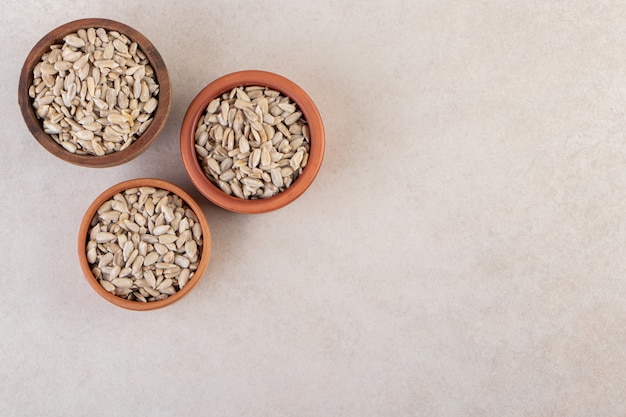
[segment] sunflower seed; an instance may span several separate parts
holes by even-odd
[[[72,34],[67,36],[64,38],[65,43],[69,45],[70,46],[77,48],[81,48],[85,46],[85,42],[78,36],[76,34]]]
[[[128,288],[132,287],[133,283],[133,280],[129,278],[117,278],[111,281],[111,282],[115,287],[120,288]]]
[[[172,265],[172,261],[174,260],[175,256],[174,252],[170,251],[169,251],[163,256],[162,261],[164,262],[162,262],[160,267],[166,269],[171,268],[175,265]]]
[[[296,110],[296,106],[290,103],[280,102],[282,103],[278,103],[278,107],[285,112],[289,113],[290,114],[294,113]]]
[[[199,223],[195,223],[192,227],[193,236],[196,240],[200,240],[202,236],[202,231]]]
[[[176,293],[176,289],[173,285],[162,289],[161,292],[163,296],[168,295],[172,295]]]
[[[93,220],[86,249],[87,259],[94,275],[104,289],[118,296],[141,302],[154,301],[165,296],[173,295],[187,284],[198,264],[199,248],[202,244],[202,231],[196,215],[189,209],[179,197],[171,194],[167,191],[150,187],[130,188],[115,195],[100,206]],[[147,211],[150,203],[152,207],[152,215]],[[158,210],[155,210],[154,201],[157,201]]]
[[[117,237],[115,234],[107,232],[98,232],[96,236],[96,242],[101,243],[103,243],[111,241],[116,239]]]
[[[154,242],[154,248],[157,252],[158,254],[162,256],[166,254],[168,251],[168,249],[164,244],[156,242],[155,244]]]
[[[92,248],[87,251],[87,259],[90,264],[94,264],[96,262],[97,258],[97,253],[96,248]]]
[[[174,263],[182,268],[186,268],[189,267],[190,263],[190,261],[187,257],[180,255],[175,255],[174,262]]]
[[[173,280],[169,278],[166,278],[158,285],[156,289],[161,292],[165,289],[172,286],[173,282]]]
[[[109,274],[109,279],[112,280],[118,277],[121,272],[121,268],[119,265],[115,265]]]
[[[159,85],[155,81],[153,69],[147,64],[145,54],[123,34],[113,31],[108,32],[102,28],[85,28],[64,37],[63,44],[51,46],[51,50],[43,55],[33,71],[33,82],[29,89],[29,94],[33,99],[32,104],[47,133],[68,152],[100,156],[126,149],[149,127],[158,104]],[[100,139],[86,138],[84,133],[76,135],[78,130],[88,130]],[[87,113],[94,115],[89,122],[78,124],[80,117]],[[59,124],[61,113],[76,123]],[[137,110],[130,118],[122,114],[124,109]],[[132,99],[141,99],[142,107],[129,98],[134,88],[136,93]],[[48,106],[56,102],[60,107],[50,112]],[[103,131],[112,124],[113,131]],[[114,114],[113,121],[108,118],[109,114]],[[134,120],[140,121],[135,128]]]
[[[159,258],[159,254],[156,252],[150,252],[150,253],[146,255],[143,262],[144,266],[149,266],[157,262]]]
[[[164,244],[170,243],[174,243],[178,238],[179,237],[174,234],[163,234],[158,237],[159,243]]]
[[[186,269],[182,269],[179,275],[178,280],[178,284],[181,289],[186,285],[189,280],[190,275],[191,271],[190,270],[185,268]]]
[[[158,102],[154,97],[152,97],[148,99],[144,105],[143,110],[147,113],[152,113],[156,109]]]
[[[185,242],[185,250],[187,257],[191,259],[195,257],[197,254],[197,243],[193,240],[189,240]]]
[[[196,128],[196,156],[203,168],[207,177],[227,194],[242,198],[267,198],[285,190],[297,179],[308,159],[309,145],[309,130],[303,115],[296,104],[278,92],[261,86],[234,87],[209,103],[204,114]],[[287,166],[292,170],[282,170]]]
[[[171,226],[167,225],[159,225],[161,226],[156,226],[153,230],[152,234],[156,236],[159,236],[164,234],[170,231],[171,230]]]
[[[105,253],[100,259],[99,264],[98,262],[98,267],[102,269],[104,266],[108,266],[113,260],[114,254],[110,252]]]
[[[99,282],[103,289],[108,292],[112,292],[115,291],[115,285],[112,283],[108,281],[104,280],[99,280]]]

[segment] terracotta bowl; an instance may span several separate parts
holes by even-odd
[[[210,260],[212,241],[208,222],[201,208],[191,196],[178,186],[162,180],[149,178],[143,178],[126,181],[110,187],[96,198],[87,210],[80,225],[78,237],[78,254],[80,266],[89,285],[103,298],[111,303],[123,308],[133,310],[152,310],[167,306],[179,300],[190,292],[198,283],[205,272]],[[163,189],[179,196],[195,214],[201,227],[203,238],[203,243],[199,259],[199,264],[193,276],[182,289],[165,299],[156,301],[143,302],[125,299],[108,292],[101,286],[93,274],[87,258],[86,249],[92,220],[96,214],[99,207],[106,201],[110,199],[116,194],[131,188],[145,186]]]
[[[18,88],[18,100],[22,115],[28,128],[37,141],[47,150],[54,155],[72,164],[89,167],[109,167],[119,165],[135,158],[149,147],[163,129],[170,111],[171,103],[171,84],[167,69],[161,56],[152,43],[138,31],[127,25],[111,20],[96,18],[89,18],[70,22],[54,29],[40,40],[29,53],[22,67]],[[29,89],[33,81],[33,69],[53,44],[62,44],[64,36],[82,29],[91,28],[103,28],[109,31],[117,31],[137,43],[139,47],[145,54],[155,72],[156,81],[159,85],[158,106],[153,114],[153,122],[127,149],[102,156],[78,155],[66,150],[47,134],[43,130],[42,121],[38,118],[32,105],[33,100],[29,96]]]
[[[181,152],[184,166],[192,182],[202,195],[215,204],[229,211],[251,214],[269,212],[283,207],[292,202],[304,193],[314,180],[322,163],[325,146],[325,134],[321,117],[312,99],[295,83],[277,74],[261,71],[249,70],[229,74],[222,77],[209,84],[194,98],[187,111],[182,124],[180,138]],[[289,97],[301,110],[310,130],[310,148],[308,162],[302,173],[293,183],[290,187],[272,197],[264,199],[248,200],[228,195],[210,181],[203,171],[197,158],[195,147],[195,132],[200,119],[203,115],[209,103],[215,98],[237,86],[249,86],[260,85],[276,90]]]

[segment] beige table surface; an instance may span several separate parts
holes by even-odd
[[[0,123],[3,127],[0,160],[0,282],[4,294],[0,309],[0,416],[617,416],[626,415],[626,5],[617,1],[255,1],[133,2],[110,0],[97,2],[8,0],[0,4],[2,51],[0,62]],[[174,104],[164,132],[146,153],[124,166],[89,170],[64,163],[45,151],[26,130],[17,105],[16,91],[20,67],[30,48],[53,27],[84,16],[116,19],[137,28],[157,46],[170,70]],[[215,207],[196,192],[183,169],[178,146],[178,132],[186,108],[200,88],[224,74],[245,68],[275,71],[298,83],[316,101],[326,126],[327,146],[323,167],[312,187],[297,202],[276,212],[255,216],[234,214]],[[213,232],[214,254],[204,279],[185,300],[161,311],[138,313],[120,309],[101,300],[85,282],[77,263],[76,240],[79,222],[88,205],[101,191],[122,180],[148,176],[178,183],[200,200]]]

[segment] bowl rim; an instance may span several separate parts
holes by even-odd
[[[87,282],[100,296],[109,302],[120,307],[131,310],[142,311],[158,309],[172,304],[188,294],[198,283],[205,273],[210,260],[212,245],[212,241],[210,229],[207,219],[199,204],[182,188],[168,181],[155,178],[137,178],[115,184],[99,194],[87,209],[80,224],[78,235],[78,255],[80,267]],[[132,188],[146,186],[164,189],[179,196],[195,214],[201,226],[203,237],[203,242],[199,265],[194,273],[194,277],[179,291],[165,299],[146,303],[124,299],[108,292],[102,288],[92,273],[87,258],[85,251],[92,220],[100,206],[119,192]]]
[[[171,109],[172,95],[170,77],[162,57],[152,42],[136,29],[123,23],[114,20],[101,18],[85,18],[71,21],[55,28],[42,37],[32,48],[25,59],[21,69],[17,92],[20,111],[29,131],[44,148],[57,157],[65,161],[79,166],[99,168],[116,166],[129,161],[137,157],[149,147],[159,135],[165,126]],[[43,131],[41,120],[37,117],[28,92],[33,80],[33,68],[41,60],[41,56],[49,50],[50,45],[61,42],[63,37],[68,34],[90,27],[102,27],[108,31],[115,30],[127,36],[132,41],[137,43],[146,56],[154,70],[156,80],[159,85],[158,104],[153,116],[153,121],[146,131],[135,139],[131,145],[124,150],[100,156],[74,154],[66,150]]]
[[[187,174],[194,185],[202,195],[215,204],[230,211],[247,214],[259,214],[279,209],[292,202],[304,193],[312,183],[320,170],[325,150],[325,135],[323,123],[319,112],[314,102],[302,88],[292,81],[278,74],[266,71],[256,70],[243,70],[224,75],[205,86],[196,96],[188,107],[181,126],[180,141],[181,155]],[[195,145],[195,131],[198,123],[210,101],[236,86],[262,85],[278,91],[287,96],[297,104],[307,122],[310,132],[310,149],[307,165],[300,176],[290,187],[276,195],[266,199],[246,200],[231,196],[225,193],[208,179],[200,166],[196,156]]]

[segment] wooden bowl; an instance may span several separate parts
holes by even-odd
[[[89,285],[103,298],[113,304],[126,309],[135,310],[152,310],[167,306],[179,300],[190,292],[198,283],[205,272],[210,260],[212,241],[208,222],[201,208],[193,198],[181,188],[171,183],[162,180],[150,178],[143,178],[123,182],[111,187],[98,196],[88,208],[81,222],[78,235],[78,254],[80,266]],[[195,214],[201,227],[203,239],[203,245],[200,253],[199,264],[193,276],[183,288],[174,294],[163,300],[144,302],[129,300],[107,292],[99,283],[94,275],[87,259],[86,248],[92,221],[99,207],[116,194],[131,188],[143,186],[163,189],[179,196]]]
[[[134,159],[149,147],[163,129],[169,114],[171,105],[171,84],[167,69],[161,56],[151,42],[138,31],[127,25],[111,20],[96,18],[89,18],[70,22],[54,29],[40,40],[29,53],[22,67],[18,88],[18,100],[22,115],[28,128],[37,141],[52,154],[72,164],[89,167],[109,167],[119,165]],[[158,106],[153,115],[153,120],[150,126],[126,149],[101,156],[80,155],[69,152],[60,145],[49,135],[44,132],[42,122],[37,116],[32,104],[33,100],[29,96],[29,89],[33,81],[33,69],[53,44],[62,44],[64,36],[90,27],[103,28],[109,31],[117,31],[137,43],[139,47],[145,54],[155,72],[156,81],[159,85]]]
[[[251,214],[269,212],[283,207],[292,202],[304,193],[314,180],[320,168],[323,158],[325,146],[325,134],[321,117],[312,99],[295,83],[279,75],[270,72],[251,70],[232,73],[224,76],[207,85],[194,99],[190,105],[183,120],[180,137],[180,144],[183,163],[189,177],[194,185],[202,195],[215,204],[229,211]],[[272,197],[264,199],[243,199],[228,195],[210,181],[203,171],[197,158],[195,147],[195,132],[200,119],[211,101],[225,92],[237,86],[249,86],[260,85],[276,90],[289,97],[300,109],[309,126],[310,136],[310,148],[308,162],[302,173],[288,188]]]

